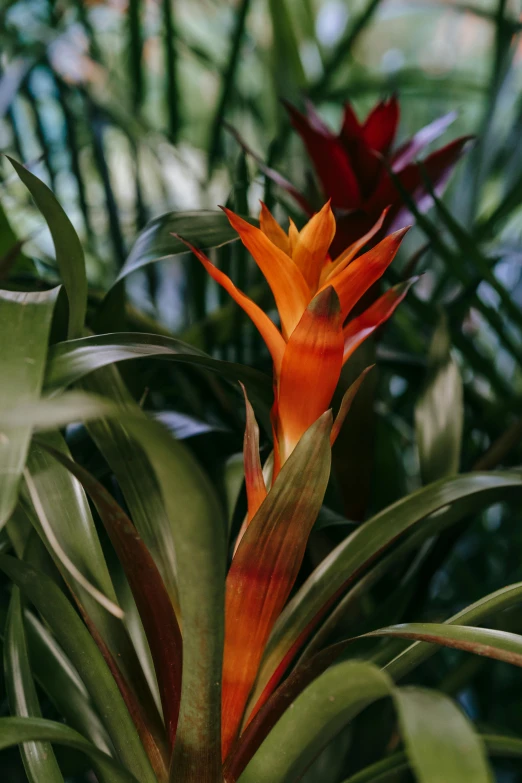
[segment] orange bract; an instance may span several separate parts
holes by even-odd
[[[290,219],[288,234],[283,230],[265,205],[261,204],[260,229],[227,209],[223,210],[263,273],[273,293],[281,323],[281,332],[258,306],[237,288],[227,276],[213,265],[203,253],[189,245],[213,278],[224,287],[249,316],[260,332],[272,356],[275,373],[275,401],[272,415],[275,449],[274,478],[307,428],[328,408],[340,374],[342,363],[343,324],[350,312],[360,299],[381,276],[392,261],[399,247],[406,229],[401,230],[384,239],[363,255],[357,256],[364,247],[379,231],[386,216],[386,209],[372,229],[333,260],[329,257],[329,249],[336,232],[336,221],[329,202],[299,231]],[[349,346],[360,344],[394,309],[381,307],[369,310],[345,328],[345,360],[352,351]]]

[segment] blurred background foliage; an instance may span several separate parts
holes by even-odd
[[[378,0],[5,0],[0,5],[0,149],[25,163],[54,190],[84,241],[90,286],[91,326],[99,332],[118,327],[178,335],[222,359],[245,362],[269,372],[268,356],[247,322],[186,253],[169,258],[169,213],[232,205],[238,212],[256,215],[261,197],[283,218],[289,213],[304,221],[282,191],[266,180],[251,156],[246,156],[224,122],[235,128],[259,156],[300,187],[309,184],[313,171],[299,138],[291,129],[280,98],[299,104],[310,96],[329,125],[339,127],[343,101],[350,99],[362,118],[379,98],[397,92],[401,106],[399,142],[438,116],[454,110],[457,116],[442,141],[469,133],[477,140],[457,166],[443,200],[418,219],[387,279],[392,283],[413,266],[421,278],[376,344],[378,371],[371,427],[362,415],[348,421],[345,451],[338,459],[349,481],[350,469],[365,471],[372,490],[366,512],[374,512],[444,472],[444,465],[423,464],[422,427],[430,411],[430,380],[439,379],[437,404],[443,413],[439,451],[463,471],[520,464],[522,429],[522,94],[521,3],[517,0],[458,2]],[[435,541],[383,585],[364,609],[367,627],[378,627],[387,600],[393,603],[392,621],[447,618],[482,595],[522,578],[520,509],[498,504]],[[234,493],[233,476],[242,439],[242,402],[218,381],[189,370],[147,362],[122,371],[136,399],[144,398],[184,438],[226,492]],[[444,650],[422,667],[422,681],[456,695],[479,724],[521,734],[519,670]],[[0,275],[14,288],[57,280],[51,240],[41,217],[5,159],[0,164]],[[348,503],[335,485],[328,500],[332,517],[324,516],[311,541],[308,564],[313,564],[350,529]],[[216,259],[243,286],[266,302],[256,270],[235,242],[214,251]],[[101,302],[130,253],[145,252],[156,262],[131,274],[125,283],[130,304],[124,316],[116,295]],[[376,750],[354,741],[349,752],[351,770],[371,761]],[[507,763],[499,765],[499,780],[522,781],[522,774]],[[501,617],[506,629],[522,632],[522,613]],[[353,365],[371,361],[367,347]],[[81,443],[85,433],[80,427],[70,439]],[[319,765],[309,780],[321,779]]]

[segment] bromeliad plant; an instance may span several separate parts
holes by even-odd
[[[71,224],[49,189],[16,162],[14,166],[50,225],[64,288],[22,293],[7,289],[0,292],[0,326],[11,338],[1,348],[0,473],[1,569],[12,585],[3,636],[5,675],[12,718],[0,718],[0,748],[19,743],[29,782],[62,782],[63,776],[51,745],[63,744],[85,753],[100,783],[286,783],[301,780],[322,750],[371,703],[386,697],[393,700],[405,752],[388,753],[378,766],[357,772],[352,780],[376,780],[410,766],[421,783],[492,781],[487,753],[521,754],[519,741],[477,733],[460,709],[443,693],[394,684],[444,645],[522,665],[522,637],[477,626],[492,614],[521,602],[522,585],[511,585],[465,609],[443,624],[374,625],[363,641],[354,639],[364,631],[356,621],[343,641],[330,645],[331,631],[386,575],[393,575],[433,537],[476,510],[522,491],[520,472],[477,473],[441,479],[404,498],[357,527],[313,570],[299,577],[308,539],[322,506],[329,479],[331,448],[364,375],[348,390],[333,420],[330,404],[344,361],[391,315],[406,293],[409,282],[388,290],[364,312],[350,317],[359,300],[392,262],[405,231],[397,232],[362,252],[380,227],[380,221],[338,256],[328,255],[337,228],[329,202],[300,231],[291,223],[287,235],[263,205],[258,227],[227,211],[228,219],[266,278],[276,303],[281,328],[198,249],[190,246],[208,272],[248,314],[265,341],[274,365],[272,401],[269,379],[249,368],[219,361],[172,337],[134,332],[92,335],[86,329],[87,289],[82,249]],[[238,534],[231,537],[215,487],[186,446],[135,402],[114,363],[145,356],[189,363],[245,385],[244,469],[247,499],[245,520]],[[75,441],[68,423],[84,422],[83,436],[99,456],[94,473],[70,453]],[[264,419],[270,402],[273,454],[262,468],[256,413]],[[91,500],[116,556],[107,560],[87,498]],[[436,369],[436,383],[448,385],[450,357],[444,354]],[[42,692],[64,723],[41,718]],[[394,610],[384,614],[384,622],[394,622]],[[414,642],[395,647],[393,637]]]

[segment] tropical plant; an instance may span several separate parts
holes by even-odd
[[[291,781],[320,775],[321,751],[374,703],[390,697],[396,712],[372,736],[397,736],[382,759],[355,773],[353,780],[387,779],[410,765],[419,781],[491,781],[490,754],[521,755],[521,741],[490,731],[478,733],[459,707],[442,691],[396,684],[444,645],[521,666],[522,638],[504,630],[476,627],[520,602],[520,582],[485,596],[443,623],[392,624],[419,568],[414,561],[397,585],[397,578],[415,554],[420,563],[428,543],[486,505],[520,495],[522,476],[518,471],[479,472],[441,478],[404,497],[356,527],[322,507],[329,480],[332,443],[367,372],[347,389],[334,422],[329,408],[345,359],[392,314],[408,286],[391,289],[350,320],[354,307],[392,261],[404,232],[389,236],[361,255],[367,236],[332,261],[327,252],[336,230],[329,203],[299,231],[292,222],[287,235],[263,205],[259,226],[228,211],[228,220],[256,261],[273,291],[283,331],[194,245],[190,245],[204,267],[246,311],[264,338],[274,364],[275,393],[270,415],[271,378],[244,365],[218,360],[175,338],[135,331],[89,334],[84,320],[122,317],[121,298],[113,290],[109,315],[103,303],[91,313],[81,244],[50,189],[14,160],[13,165],[48,222],[64,287],[28,292],[5,288],[0,299],[1,323],[11,336],[2,349],[1,463],[3,540],[0,567],[12,586],[3,638],[5,676],[11,716],[0,719],[0,744],[19,744],[29,781],[61,781],[65,773],[54,748],[61,745],[83,752],[100,781]],[[168,427],[180,430],[162,407],[168,391],[150,375],[144,410],[130,391],[137,374],[125,374],[125,361],[139,357],[168,359],[216,374],[215,397],[236,399],[235,380],[244,383],[246,410],[244,449],[246,515],[242,525],[237,473],[213,478]],[[447,332],[442,324],[432,343],[431,369],[417,415],[423,461],[432,479],[448,465],[439,450],[460,447],[460,377],[448,349]],[[318,565],[302,569],[308,538],[333,525],[345,532]],[[274,454],[261,466],[255,410],[264,427],[272,427]],[[42,698],[64,722],[42,717]],[[206,216],[187,221],[195,233]],[[364,610],[372,596],[378,600],[376,612]],[[387,584],[391,601],[377,598]],[[438,409],[444,397],[453,407]]]
[[[0,776],[10,783],[208,781],[336,783],[522,781],[519,703],[522,619],[520,546],[522,279],[520,272],[520,20],[516,1],[482,0],[480,4],[362,0],[174,1],[170,0],[7,0],[0,6],[0,150],[0,216],[0,638],[5,675],[0,678]],[[414,223],[406,237],[392,232]]]

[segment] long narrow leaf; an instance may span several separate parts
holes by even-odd
[[[331,426],[331,413],[327,412],[306,432],[283,467],[273,486],[246,530],[235,555],[227,577],[226,590],[226,640],[223,670],[223,757],[227,754],[240,726],[244,710],[268,636],[287,599],[295,580],[303,558],[309,533],[320,509],[329,477],[331,459],[329,441]]]
[[[476,602],[460,611],[447,621],[448,625],[474,626],[485,623],[488,619],[507,609],[520,605],[522,601],[522,581],[502,588],[480,599]],[[414,668],[437,652],[437,645],[418,641],[413,643],[386,665],[386,669],[394,679],[402,678]]]
[[[86,754],[92,761],[102,783],[141,783],[132,773],[124,769],[108,756],[86,740],[77,732],[61,723],[37,718],[5,718],[0,718],[0,749],[4,749],[20,743],[35,741],[56,743],[70,747]]]
[[[140,706],[142,718],[155,742],[160,747],[165,744],[164,730],[161,718],[153,700],[135,651],[123,622],[107,611],[85,586],[74,577],[56,548],[57,546],[77,571],[114,604],[117,600],[85,493],[79,482],[49,454],[45,447],[51,447],[68,457],[69,452],[61,435],[56,432],[47,432],[38,443],[33,442],[29,454],[28,465],[36,499],[40,506],[40,514],[30,514],[31,521],[45,544],[79,605],[110,655],[111,665],[115,664]],[[46,520],[47,530],[42,527],[42,517]],[[49,540],[49,531],[55,540],[54,545]]]
[[[24,404],[38,399],[42,384],[52,314],[59,288],[41,293],[20,293],[0,291],[0,331],[4,336],[0,350],[2,366],[2,382],[0,386],[0,409],[6,410],[20,403]],[[16,504],[19,483],[25,462],[32,428],[24,423],[14,427],[6,420],[0,430],[0,528],[6,523]]]
[[[131,359],[154,357],[187,363],[212,371],[234,382],[240,381],[244,384],[251,399],[260,404],[270,405],[272,396],[271,380],[265,374],[244,365],[221,361],[214,359],[198,349],[178,339],[149,334],[127,332],[93,336],[56,344],[51,348],[46,372],[45,387],[51,390],[70,385],[95,370],[110,364]]]
[[[37,177],[16,161],[9,158],[16,172],[31,194],[38,208],[44,217],[50,229],[56,252],[56,259],[69,301],[69,318],[68,337],[73,338],[81,336],[84,324],[87,302],[87,283],[83,251],[80,241],[72,224],[51,190]]]
[[[178,718],[181,689],[181,666],[182,644],[180,631],[173,608],[157,568],[132,523],[104,487],[80,466],[55,449],[47,450],[78,479],[94,501],[124,569],[146,631],[154,662],[161,695],[164,716],[171,745],[174,743]]]
[[[43,623],[31,612],[26,610],[24,617],[29,653],[33,675],[50,700],[69,725],[81,733],[101,750],[112,755],[113,751],[112,744],[86,689],[78,673],[54,637]]]
[[[340,730],[349,720],[351,716],[376,700],[388,696],[393,687],[392,681],[376,667],[369,663],[349,661],[334,665],[308,686],[295,700],[291,709],[286,710],[239,778],[239,783],[255,783],[266,780],[272,783],[289,783],[298,780],[319,752]]]
[[[226,217],[222,212],[206,210],[189,212],[168,212],[151,221],[137,237],[128,257],[117,278],[117,283],[133,272],[151,263],[179,254],[187,253],[186,245],[174,235],[179,235],[203,249],[219,246],[238,239],[238,235],[230,225]],[[245,220],[257,226],[259,221],[244,215]]]
[[[473,627],[451,624],[429,623],[407,623],[370,632],[366,637],[379,636],[386,636],[428,642],[473,653],[522,667],[522,636],[507,632],[494,629]]]
[[[14,588],[11,598],[6,628],[6,635],[4,651],[4,667],[10,708],[12,713],[20,717],[41,718],[41,712],[37,694],[31,671],[22,611],[22,604],[19,588]],[[20,747],[25,770],[30,783],[63,783],[63,778],[51,747],[48,743],[30,742]]]
[[[407,770],[409,765],[407,756],[403,751],[392,755],[363,769],[342,783],[386,783],[394,783],[397,779],[397,774]],[[498,735],[482,734],[481,739],[485,746],[489,755],[508,758],[522,758],[522,740],[516,737]]]

